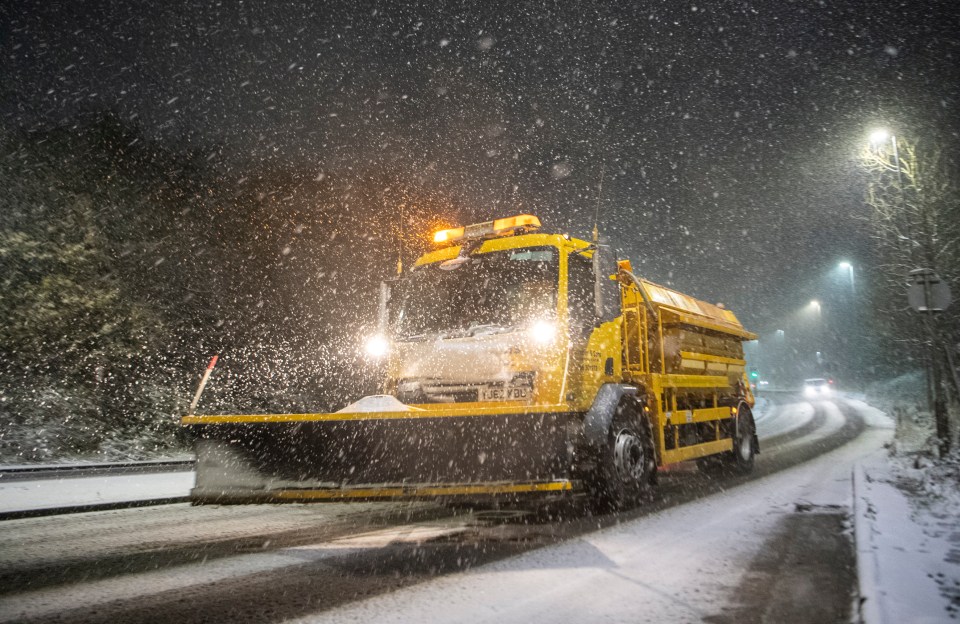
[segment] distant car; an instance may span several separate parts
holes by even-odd
[[[803,393],[805,398],[822,398],[834,395],[833,379],[813,378],[804,381],[803,388]]]

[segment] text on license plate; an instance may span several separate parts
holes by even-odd
[[[530,396],[530,388],[522,387],[481,387],[479,390],[479,401],[504,401],[527,400]]]

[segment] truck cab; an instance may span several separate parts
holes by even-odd
[[[619,290],[615,280],[616,266],[596,245],[558,234],[538,233],[539,221],[529,214],[479,225],[472,232],[463,228],[439,231],[435,237],[440,248],[419,258],[412,270],[391,285],[381,333],[372,344],[389,346],[381,351],[388,360],[385,391],[407,405],[454,404],[464,407],[481,407],[499,403],[513,406],[566,405],[575,410],[588,407],[600,385],[617,379],[620,373]]]

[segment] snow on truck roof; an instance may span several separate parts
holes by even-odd
[[[710,324],[716,324],[718,330],[736,334],[745,339],[756,339],[755,335],[745,330],[733,312],[720,306],[706,302],[643,279],[638,279],[654,307],[665,307],[682,312],[676,315],[678,322],[706,326]],[[684,318],[684,313],[707,320],[711,323],[704,323],[692,318]]]

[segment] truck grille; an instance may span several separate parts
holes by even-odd
[[[497,401],[532,401],[534,372],[524,372],[515,375],[508,384],[502,381],[463,383],[432,379],[406,379],[398,381],[396,395],[399,401],[407,404],[428,403],[451,403]]]

